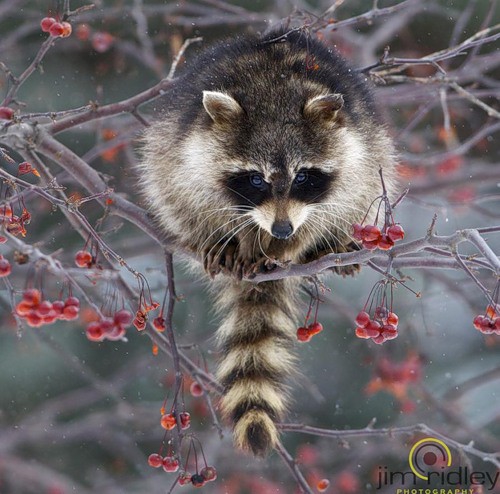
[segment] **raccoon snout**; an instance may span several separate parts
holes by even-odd
[[[289,220],[283,221],[277,221],[272,225],[271,232],[274,237],[283,240],[288,238],[292,235],[293,231],[293,227]]]

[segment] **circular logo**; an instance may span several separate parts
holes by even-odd
[[[428,480],[428,472],[436,463],[445,464],[449,467],[452,459],[450,450],[444,442],[438,439],[430,437],[427,437],[416,442],[411,449],[409,455],[409,465],[413,473],[418,477],[424,480]]]

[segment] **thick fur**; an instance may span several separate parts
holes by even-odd
[[[278,434],[274,423],[284,417],[288,401],[285,382],[295,367],[292,347],[296,325],[297,281],[289,279],[256,285],[239,279],[245,274],[271,268],[274,262],[305,262],[327,252],[343,252],[352,249],[351,224],[361,221],[373,200],[382,193],[378,169],[382,167],[389,192],[394,188],[394,162],[392,142],[378,118],[367,82],[337,54],[301,32],[275,32],[263,38],[243,38],[222,43],[201,54],[187,69],[161,101],[158,120],[145,132],[142,164],[140,170],[142,188],[161,227],[184,248],[195,252],[212,278],[221,271],[235,276],[218,276],[214,282],[218,310],[224,317],[217,334],[221,352],[218,376],[225,388],[221,404],[222,412],[234,423],[234,436],[237,447],[262,455],[276,444]]]

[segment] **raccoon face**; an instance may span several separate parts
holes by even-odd
[[[251,216],[258,225],[274,237],[283,240],[290,238],[306,220],[308,215],[307,205],[321,202],[328,194],[335,179],[335,173],[326,173],[317,168],[299,168],[294,174],[279,171],[266,177],[261,171],[245,171],[228,175],[225,181],[225,186],[234,203],[240,205],[248,207]]]
[[[253,151],[253,156],[243,158],[229,170],[224,172],[221,185],[232,204],[246,210],[246,216],[250,216],[259,227],[277,239],[285,240],[291,237],[307,219],[312,205],[326,201],[338,175],[338,170],[323,167],[311,157],[303,138],[304,128],[330,129],[340,118],[339,112],[343,104],[342,96],[337,94],[329,94],[312,97],[297,112],[295,124],[291,126],[292,130],[271,131],[266,134],[255,122],[248,124],[251,118],[234,98],[224,93],[204,91],[203,104],[214,125],[214,132],[218,131],[229,136],[240,126],[253,126],[252,137],[254,141],[248,147],[253,150],[260,148],[260,152]],[[244,144],[234,146],[242,148]],[[274,134],[282,136],[278,139]]]

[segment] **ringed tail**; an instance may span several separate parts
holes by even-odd
[[[222,290],[219,294],[220,305],[226,316],[217,333],[221,356],[217,376],[224,388],[221,406],[223,416],[233,424],[233,436],[236,447],[259,456],[265,456],[267,452],[276,446],[279,436],[275,423],[283,419],[289,401],[288,390],[285,381],[293,374],[295,357],[292,351],[295,338],[295,304],[296,282],[290,279],[285,279],[257,284],[231,281],[222,286]]]

